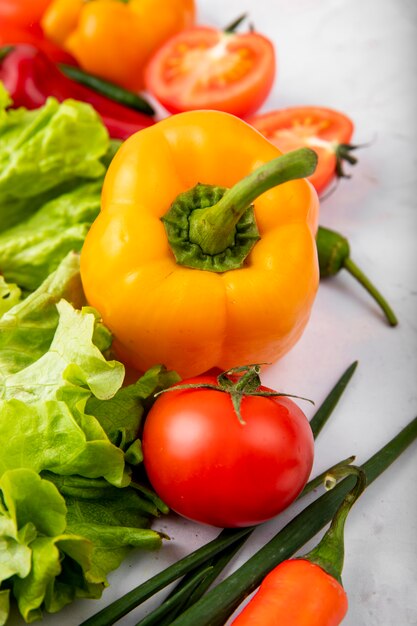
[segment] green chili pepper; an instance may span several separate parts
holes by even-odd
[[[320,277],[323,278],[336,275],[342,269],[346,269],[370,294],[378,304],[384,313],[391,327],[399,324],[395,314],[386,300],[376,288],[352,260],[350,257],[350,246],[348,240],[342,235],[324,227],[320,226],[317,233],[316,240],[318,253],[320,273]]]
[[[67,77],[107,97],[112,100],[130,108],[134,109],[150,116],[154,115],[155,111],[146,99],[124,88],[86,72],[79,68],[74,66],[64,64],[60,64],[59,68]]]

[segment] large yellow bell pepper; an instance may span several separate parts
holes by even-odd
[[[192,25],[195,20],[195,0],[96,0],[92,1],[80,0],[53,0],[43,16],[42,27],[48,38],[72,54],[82,68],[91,73],[121,85],[129,89],[136,90],[143,88],[143,70],[152,53],[170,37],[183,29]]]
[[[281,156],[279,150],[242,120],[223,112],[195,111],[170,117],[134,135],[122,145],[110,166],[104,183],[101,212],[88,234],[81,256],[82,281],[89,303],[100,311],[104,321],[114,334],[116,352],[126,363],[141,371],[157,363],[163,363],[184,377],[198,374],[217,366],[224,370],[243,364],[273,362],[289,350],[299,338],[308,320],[318,285],[319,275],[315,239],[318,217],[318,199],[314,188],[304,179],[292,180],[271,188],[284,180],[312,174],[317,156],[307,148]],[[202,186],[182,196],[170,207],[180,194],[195,187],[198,183],[223,187],[219,189]],[[216,205],[207,212],[190,209],[190,202],[194,207]]]

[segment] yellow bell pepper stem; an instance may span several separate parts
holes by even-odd
[[[313,173],[317,164],[317,155],[312,149],[303,148],[283,155],[265,164],[240,181],[230,189],[226,191],[221,200],[211,207],[193,211],[190,217],[190,239],[201,246],[204,252],[213,255],[223,251],[233,241],[236,225],[245,212],[259,195],[280,184],[299,178],[305,178]]]
[[[178,196],[162,219],[166,230],[168,241],[178,264],[183,266],[217,272],[223,272],[240,268],[253,247],[260,238],[252,203],[262,194],[272,188],[289,181],[306,177],[313,173],[317,164],[317,155],[312,149],[303,148],[278,157],[264,164],[238,182],[230,189],[209,185],[199,184]]]

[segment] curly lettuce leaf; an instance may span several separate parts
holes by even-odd
[[[7,280],[16,283],[25,290],[33,291],[56,269],[60,261],[70,252],[80,252],[85,238],[92,223],[99,212],[102,179],[94,182],[81,184],[75,189],[54,198],[45,204],[33,215],[11,228],[0,233],[0,268]]]
[[[154,367],[135,383],[123,388],[124,372],[123,364],[107,359],[112,336],[101,322],[96,311],[87,307],[77,309],[84,301],[79,274],[78,255],[69,254],[37,290],[24,299],[16,292],[16,303],[0,316],[0,439],[2,450],[0,457],[0,624],[6,622],[11,603],[16,602],[21,615],[29,623],[41,618],[43,611],[56,612],[76,598],[98,598],[108,583],[106,575],[120,564],[132,548],[155,549],[161,546],[162,536],[149,528],[153,518],[169,510],[152,491],[131,481],[131,466],[141,462],[141,448],[138,436],[145,407],[149,406],[154,392],[177,381],[179,376],[160,366]]]
[[[125,451],[137,440],[137,434],[140,428],[146,401],[159,391],[179,381],[179,377],[175,372],[169,371],[163,366],[158,365],[151,368],[136,382],[119,390],[111,399],[103,401],[94,396],[89,399],[86,406],[86,411],[93,414],[98,420],[106,432],[111,441]],[[133,453],[134,449],[129,451]]]
[[[67,100],[61,103],[50,97],[43,107],[33,110],[23,108],[3,110],[0,120],[0,231],[12,226],[35,211],[39,204],[30,200],[56,189],[64,183],[78,183],[79,179],[95,179],[104,176],[105,167],[101,160],[107,153],[109,146],[109,137],[106,129],[92,107],[87,104],[72,100]]]
[[[41,605],[48,597],[54,600],[57,611],[73,599],[77,593],[74,586],[64,595],[61,590],[58,600],[52,589],[58,578],[70,574],[76,562],[78,572],[82,579],[81,590],[88,588],[87,573],[91,567],[92,544],[87,538],[64,534],[67,523],[67,508],[63,497],[52,483],[43,479],[34,470],[24,469],[8,470],[0,479],[0,492],[2,504],[0,509],[0,582],[9,581],[20,611],[26,621],[31,622],[41,617]],[[4,620],[0,620],[0,624],[5,623],[9,609],[9,589],[2,589],[0,593],[0,615],[4,614]],[[98,597],[96,592],[92,597]]]
[[[155,549],[160,548],[162,539],[160,534],[149,529],[149,516],[144,514],[141,499],[132,489],[111,489],[112,495],[99,502],[69,498],[65,501],[54,484],[28,469],[8,470],[0,479],[0,501],[4,503],[0,508],[0,582],[8,581],[9,587],[0,590],[0,625],[5,623],[9,612],[10,586],[20,612],[26,622],[30,623],[41,618],[43,610],[54,613],[78,597],[98,598],[107,584],[107,575],[120,564],[132,548]]]
[[[82,289],[79,271],[79,256],[70,252],[61,263],[55,272],[50,275],[37,290],[23,300],[19,300],[0,317],[0,385],[4,382],[6,376],[21,370],[39,359],[49,348],[58,325],[59,315],[56,305],[61,299],[66,299],[76,307],[82,306],[85,301]]]
[[[57,329],[48,351],[32,364],[0,381],[0,440],[4,442],[0,463],[0,474],[7,469],[19,467],[29,467],[39,472],[45,469],[61,474],[79,474],[89,477],[103,476],[110,482],[121,486],[129,481],[125,471],[124,451],[112,444],[96,418],[85,413],[85,404],[91,395],[103,400],[110,398],[120,389],[124,378],[124,366],[116,361],[107,361],[93,342],[96,317],[93,313],[76,310],[64,299],[56,305],[60,316]]]

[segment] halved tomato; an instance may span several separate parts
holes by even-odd
[[[275,53],[273,45],[267,38],[255,32],[243,33],[231,33],[208,27],[196,27],[181,32],[167,41],[154,55],[148,65],[145,75],[146,87],[163,106],[171,113],[200,109],[213,109],[225,111],[241,117],[254,113],[263,103],[271,90],[275,74]]]
[[[358,146],[352,146],[350,142],[354,129],[352,121],[343,113],[327,108],[312,106],[303,106],[277,110],[253,117],[246,120],[284,153],[305,146],[312,148],[318,155],[318,164],[315,172],[309,179],[319,193],[331,182],[335,176],[346,176],[342,168],[342,161],[346,160],[353,165],[357,160],[350,152]]]

